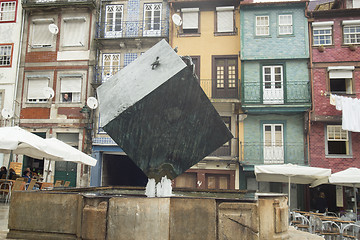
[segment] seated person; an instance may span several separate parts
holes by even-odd
[[[9,174],[8,179],[15,180],[16,180],[16,178],[20,177],[20,176],[16,174],[15,170],[12,168],[9,169]]]
[[[30,183],[32,178],[31,179],[30,172],[31,171],[25,171],[25,174],[23,176],[27,181],[25,182]]]
[[[7,170],[5,166],[2,166],[0,172],[0,179],[5,179],[6,178]]]

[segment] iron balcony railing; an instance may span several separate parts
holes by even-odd
[[[201,79],[200,78],[199,83],[201,87],[209,99],[239,99],[239,79],[234,80],[236,81],[233,86],[229,87],[228,80],[224,79],[224,84],[219,87],[216,86],[217,80],[215,79]]]
[[[307,163],[307,145],[302,142],[296,142],[274,143],[254,142],[240,142],[240,161],[244,164],[248,165],[265,164],[278,164],[289,163],[302,164]]]
[[[95,39],[111,38],[109,39],[118,38],[153,37],[168,37],[169,33],[169,20],[163,20],[161,21],[149,21],[151,22],[143,21],[131,21],[109,22],[96,22],[96,32]]]
[[[47,6],[51,6],[58,5],[56,6],[63,5],[69,6],[72,5],[79,5],[90,6],[95,7],[95,0],[22,0],[22,3],[23,7],[32,7]]]
[[[123,68],[125,67],[123,66],[100,66],[96,65],[94,68],[94,75],[93,84],[98,85],[100,85],[108,80],[119,71]]]
[[[309,81],[287,81],[283,83],[280,82],[276,83],[267,83],[263,84],[262,82],[250,82],[246,81],[242,83],[242,104],[246,105],[255,104],[307,104],[311,103],[311,89]]]

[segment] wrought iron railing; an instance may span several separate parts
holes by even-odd
[[[101,85],[101,84],[105,82],[109,79],[124,67],[122,66],[100,66],[96,65],[94,68],[94,75],[93,84]]]
[[[240,88],[236,87],[230,89],[228,88],[214,88],[216,80],[217,79],[201,79],[200,78],[199,83],[205,93],[209,99],[215,99],[234,98],[238,98],[239,94],[238,95],[239,89]],[[238,82],[239,84],[239,80],[235,80]],[[221,91],[224,91],[222,94]]]
[[[242,82],[242,104],[307,104],[311,102],[310,81],[287,81],[284,83],[266,83],[265,85],[261,82],[247,82]]]
[[[302,164],[307,163],[307,149],[306,145],[302,142],[289,142],[272,144],[266,144],[263,142],[240,142],[240,161],[246,165],[267,164],[278,164],[287,163]]]
[[[117,23],[111,22],[96,22],[96,33],[95,38],[99,39],[106,38],[124,38],[147,37],[168,37],[169,33],[169,20],[163,20],[158,22],[154,21],[149,22],[143,21],[122,21]]]

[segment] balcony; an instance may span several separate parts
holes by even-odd
[[[240,150],[241,148],[240,158],[241,162],[246,165],[269,164],[280,164],[287,163],[302,164],[307,163],[305,152],[306,147],[303,142],[291,142],[271,144],[266,144],[263,142],[246,142],[244,143],[240,143]]]
[[[235,102],[239,101],[239,93],[238,84],[239,80],[236,80],[236,83],[234,87],[230,88],[226,86],[226,84],[221,88],[216,88],[216,80],[214,79],[200,79],[200,85],[207,96],[207,97],[213,101],[217,101],[221,99],[227,101],[225,100],[232,101],[236,101]],[[227,82],[226,79],[225,82]]]
[[[239,150],[239,142],[238,138],[233,138],[228,142],[224,144],[224,145],[220,147],[212,153],[208,155],[205,159],[211,159],[215,157],[215,159],[218,158],[222,160],[233,160],[238,159],[239,153],[238,148]]]
[[[47,7],[70,7],[74,6],[81,7],[87,7],[91,9],[93,9],[96,7],[95,0],[23,0],[22,3],[22,7],[26,9],[34,8]]]
[[[256,111],[257,109],[261,111],[265,111],[264,108],[271,105],[271,111],[275,110],[274,105],[281,111],[286,111],[285,108],[287,108],[292,111],[306,111],[310,107],[311,103],[311,93],[310,82],[306,81],[290,81],[283,83],[278,82],[272,83],[267,83],[264,85],[260,82],[242,82],[242,105],[243,109]]]
[[[99,66],[97,64],[94,68],[94,78],[92,82],[92,85],[96,87],[95,88],[108,80],[119,71],[123,68],[125,67],[121,66]]]
[[[111,22],[96,22],[96,30],[95,39],[101,40],[106,39],[122,39],[131,38],[129,39],[146,37],[153,38],[167,38],[169,34],[169,20],[163,20],[159,22],[129,21],[122,21],[117,23]]]

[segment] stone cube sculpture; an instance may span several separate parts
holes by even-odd
[[[181,174],[231,139],[232,135],[200,86],[197,78],[193,73],[192,68],[187,65],[166,42],[162,40],[100,86],[97,90],[101,120],[100,124],[109,135],[149,178],[155,178],[158,182],[163,175],[171,179]]]

